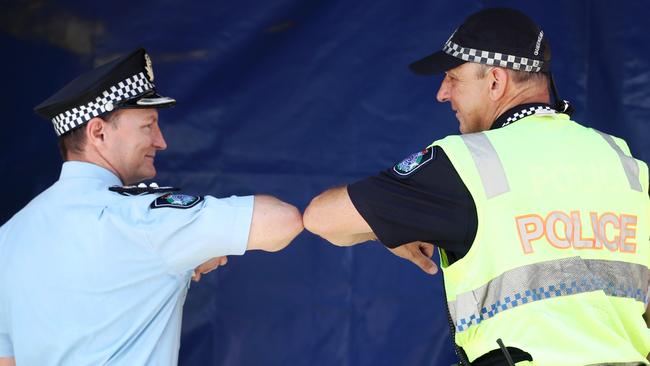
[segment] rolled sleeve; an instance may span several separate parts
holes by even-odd
[[[211,196],[205,196],[203,202],[196,206],[188,209],[171,208],[167,207],[151,209],[149,213],[152,224],[152,229],[148,231],[147,236],[151,246],[174,271],[181,272],[193,269],[210,258],[229,255],[241,255],[246,251],[253,211],[254,201],[254,196],[233,197],[219,199]]]

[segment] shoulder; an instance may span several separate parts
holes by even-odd
[[[125,197],[146,197],[142,199],[133,199],[125,201],[127,202],[151,202],[148,207],[152,209],[163,208],[169,208],[186,209],[194,207],[199,203],[204,200],[204,196],[199,196],[191,195],[179,192],[180,188],[169,186],[159,186],[154,183],[147,185],[142,183],[136,186],[113,186],[108,188],[109,191],[113,192]]]
[[[436,142],[424,149],[411,154],[396,164],[390,169],[384,171],[382,175],[404,182],[407,181],[432,178],[433,176],[455,170],[449,159],[447,152]]]
[[[464,190],[464,185],[445,151],[439,146],[432,145],[424,149],[411,154],[390,168],[383,171],[376,175],[365,178],[350,185],[348,190],[353,201],[358,200],[375,200],[380,201],[391,200],[398,196],[408,197],[415,196],[419,197],[429,195],[443,196],[447,193]]]
[[[390,171],[395,177],[399,178],[412,176],[414,174],[420,169],[426,166],[431,162],[435,160],[437,153],[437,149],[435,147],[429,146],[429,147],[413,153],[408,156],[401,161],[394,165]]]
[[[181,189],[170,186],[161,186],[154,183],[148,185],[143,184],[132,186],[115,186],[107,187],[103,190],[103,194],[108,195],[105,205],[105,212],[110,215],[115,216],[129,222],[150,221],[151,209],[166,208],[170,208],[187,209],[195,206],[203,200],[203,196],[195,196],[179,192]]]

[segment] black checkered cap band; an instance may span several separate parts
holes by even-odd
[[[480,50],[461,46],[448,39],[443,48],[444,52],[452,56],[466,61],[511,69],[516,70],[530,72],[539,72],[543,65],[543,61],[495,52]]]
[[[83,105],[75,107],[56,116],[52,120],[57,136],[60,136],[67,132],[104,113],[112,111],[118,103],[137,96],[154,89],[154,84],[150,82],[143,72],[141,72],[122,81],[106,90],[98,97],[95,100]]]

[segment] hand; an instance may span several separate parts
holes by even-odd
[[[407,243],[395,248],[388,248],[391,252],[397,256],[412,262],[425,272],[432,275],[436,274],[438,272],[438,268],[431,258],[435,247],[433,244],[419,241],[413,241],[415,242]]]
[[[222,256],[218,257],[214,257],[198,266],[194,271],[192,278],[193,281],[198,282],[201,278],[201,276],[210,272],[220,266],[223,266],[227,264],[227,256]]]

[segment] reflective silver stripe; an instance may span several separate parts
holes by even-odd
[[[650,281],[650,270],[642,265],[616,261],[594,260],[586,260],[579,257],[572,257],[564,259],[544,262],[520,267],[506,272],[477,289],[457,295],[456,300],[449,302],[449,307],[457,332],[461,332],[499,313],[521,305],[545,299],[594,291],[603,291],[607,296],[631,298],[648,304],[648,285]]]
[[[625,154],[614,140],[613,137],[600,131],[594,130],[601,135],[616,152],[618,155],[630,185],[631,189],[641,192],[643,191],[640,181],[639,176],[639,167],[635,159]]]
[[[487,198],[489,199],[510,191],[508,181],[501,161],[495,149],[485,134],[481,132],[472,134],[460,135],[469,150],[480,176]]]

